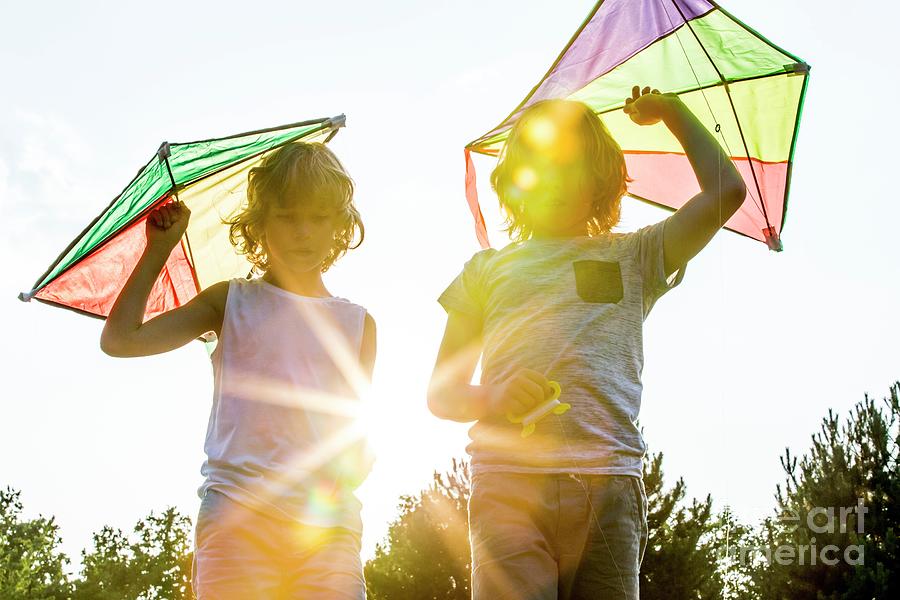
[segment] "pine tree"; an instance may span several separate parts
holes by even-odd
[[[366,564],[366,571],[369,599],[378,600],[400,598],[411,600],[468,600],[470,596],[470,556],[467,506],[470,482],[468,464],[455,460],[450,472],[443,475],[435,473],[431,486],[418,495],[403,497],[399,506],[400,514],[390,527],[385,541],[377,546],[375,557]],[[671,489],[664,489],[661,453],[646,458],[644,465],[644,480],[648,496],[650,536],[641,571],[641,598],[647,600],[662,598],[669,600],[746,598],[749,576],[739,568],[731,569],[731,594],[722,595],[726,577],[722,561],[716,560],[726,544],[726,533],[731,536],[730,544],[742,544],[750,529],[739,524],[730,512],[714,516],[710,496],[703,501],[693,500],[689,506],[682,504],[687,488],[680,478]]]
[[[810,600],[892,598],[900,597],[900,504],[900,385],[899,381],[890,390],[890,397],[879,404],[867,396],[854,409],[842,426],[838,416],[831,410],[823,420],[820,431],[813,436],[811,449],[799,460],[787,449],[781,461],[786,477],[784,486],[776,487],[777,513],[763,524],[762,539],[772,557],[758,568],[755,577],[758,589],[765,592],[765,597],[789,600]]]
[[[688,599],[719,600],[725,598],[723,594],[724,580],[717,561],[717,550],[725,541],[718,533],[735,522],[730,513],[720,516],[713,515],[711,495],[702,500],[692,499],[690,505],[685,505],[686,485],[680,477],[671,489],[665,490],[662,466],[663,454],[659,452],[644,459],[644,482],[649,504],[648,516],[649,538],[640,573],[640,593],[642,600],[675,600]]]

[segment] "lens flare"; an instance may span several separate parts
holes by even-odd
[[[523,191],[530,191],[538,184],[538,177],[536,173],[532,168],[526,167],[519,167],[513,175],[513,182],[516,187]]]
[[[550,118],[544,117],[540,117],[527,124],[524,132],[527,142],[534,147],[538,149],[545,149],[556,143],[558,135],[558,130],[557,126]]]
[[[324,520],[333,519],[336,515],[340,507],[335,496],[334,486],[321,482],[310,490],[308,497],[308,504],[307,508],[309,513],[318,520]]]

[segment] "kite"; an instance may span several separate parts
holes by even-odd
[[[163,143],[155,155],[116,198],[60,255],[29,291],[18,295],[22,301],[36,300],[100,318],[106,317],[146,246],[146,218],[151,211],[177,196],[192,212],[186,233],[169,257],[149,296],[145,320],[183,305],[205,288],[216,282],[249,275],[253,266],[230,244],[228,227],[222,222],[237,211],[245,199],[249,171],[277,149],[296,140],[329,142],[345,123],[344,114],[333,118],[312,120],[219,138],[187,143]]]
[[[810,69],[807,63],[775,45],[709,0],[600,0],[546,74],[506,120],[465,147],[467,201],[476,223],[476,235],[483,248],[490,244],[478,201],[472,152],[498,157],[511,128],[526,108],[545,99],[581,100],[599,115],[624,152],[629,176],[628,196],[675,211],[700,190],[694,173],[678,141],[663,125],[636,127],[621,109],[633,85],[649,85],[665,93],[675,93],[716,137],[745,180],[748,194],[742,207],[726,224],[727,229],[766,243],[771,250],[780,251],[796,140]]]

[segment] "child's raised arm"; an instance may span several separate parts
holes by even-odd
[[[147,301],[153,286],[173,249],[180,241],[187,227],[190,211],[182,203],[176,202],[163,206],[149,214],[147,221],[147,247],[118,297],[106,321],[101,337],[101,349],[108,355],[120,357],[144,356],[162,353],[182,346],[208,331],[220,332],[228,286],[227,282],[220,282],[204,290],[185,305],[143,322]]]
[[[625,111],[638,125],[650,125],[663,121],[684,148],[702,190],[668,219],[663,233],[666,277],[685,264],[707,245],[714,235],[741,206],[746,196],[746,187],[734,164],[710,133],[675,94],[661,94],[656,90],[634,86],[631,98],[626,99]]]
[[[500,384],[493,385],[471,385],[470,382],[482,351],[482,324],[477,318],[452,309],[448,315],[448,320],[428,390],[428,406],[432,413],[439,418],[463,422],[473,421],[491,415],[524,414],[545,400],[552,391],[544,374],[528,369],[520,369]]]

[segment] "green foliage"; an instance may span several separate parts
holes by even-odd
[[[366,573],[369,598],[376,600],[399,598],[414,600],[469,600],[471,550],[468,543],[468,522],[469,472],[467,463],[454,461],[452,470],[443,476],[435,472],[433,484],[419,495],[401,498],[399,517],[390,526],[386,541],[377,547],[375,557],[366,564]],[[684,507],[685,484],[680,478],[672,489],[663,488],[662,455],[658,453],[644,462],[644,478],[648,495],[650,535],[641,575],[641,598],[646,599],[719,599],[744,597],[749,576],[734,568],[730,573],[732,594],[722,595],[727,575],[717,559],[717,551],[726,545],[726,534],[734,544],[748,534],[749,528],[738,524],[729,511],[717,516],[713,516],[711,497]]]
[[[812,437],[812,448],[799,461],[787,449],[781,461],[786,475],[785,486],[777,486],[778,513],[763,524],[760,540],[773,552],[773,560],[761,563],[754,576],[762,597],[789,600],[808,600],[900,598],[900,504],[900,382],[890,388],[890,397],[878,404],[867,396],[857,404],[843,425],[832,411],[823,420],[820,431]],[[837,548],[825,556],[837,564],[823,564],[820,551],[830,545]],[[783,555],[780,561],[774,551],[783,547],[795,555],[792,559]],[[851,513],[846,510],[861,503],[865,508]],[[844,553],[850,547],[849,559]],[[800,561],[801,549],[805,557]]]
[[[71,588],[63,567],[70,561],[57,549],[61,541],[58,527],[52,518],[40,517],[26,521],[21,515],[23,508],[19,492],[8,487],[0,492],[0,598],[7,600],[51,600],[67,598]]]
[[[752,529],[738,522],[728,507],[721,514],[714,514],[712,498],[708,495],[701,501],[693,498],[689,505],[685,504],[686,486],[680,477],[670,489],[665,489],[662,465],[663,453],[646,456],[643,467],[643,477],[648,500],[648,542],[640,573],[640,591],[642,600],[666,599],[671,600],[689,599],[720,600],[731,598],[746,598],[750,593],[750,575],[731,558],[731,549],[742,544],[751,535]]]
[[[711,545],[716,549],[717,565],[716,572],[721,581],[722,589],[720,597],[726,600],[738,599],[743,600],[761,600],[769,597],[757,595],[754,578],[755,570],[752,562],[740,560],[741,549],[759,545],[758,537],[759,533],[758,529],[737,520],[727,505],[724,510],[717,515],[711,534]]]
[[[739,523],[729,509],[714,514],[711,497],[685,503],[686,485],[681,478],[668,490],[663,483],[662,454],[648,455],[642,469],[648,500],[649,539],[641,570],[641,598],[676,600],[846,600],[900,597],[900,381],[881,404],[866,396],[843,423],[831,410],[812,440],[812,447],[799,461],[788,449],[781,461],[787,480],[776,488],[777,512],[755,529]],[[130,536],[109,526],[94,534],[92,549],[84,551],[81,576],[70,582],[64,570],[69,560],[57,549],[61,541],[54,518],[23,519],[19,491],[0,491],[0,597],[4,600],[186,600],[191,598],[190,519],[171,509],[139,520]],[[469,600],[471,559],[468,538],[469,467],[464,461],[454,461],[448,474],[435,473],[432,484],[416,496],[401,497],[398,516],[365,569],[370,600]],[[838,549],[836,564],[811,563],[811,546],[816,554],[831,544]],[[845,560],[844,549],[858,546],[861,564]],[[793,560],[775,561],[777,548],[793,549]],[[861,500],[866,512],[850,512]],[[805,551],[804,562],[797,555]],[[770,560],[760,560],[768,552]]]
[[[62,540],[53,518],[23,519],[20,492],[8,488],[0,492],[0,600],[188,600],[193,597],[190,585],[192,555],[190,538],[191,520],[171,508],[159,515],[152,513],[137,523],[131,540],[120,530],[106,526],[93,535],[93,548],[82,552],[83,562],[81,576],[71,582],[64,568],[70,561],[58,548]]]
[[[83,567],[81,577],[75,584],[74,600],[163,600],[189,600],[192,596],[190,585],[191,564],[190,519],[171,508],[159,515],[152,513],[135,526],[133,539],[129,540],[121,530],[105,527],[93,535],[93,549],[83,552]]]
[[[470,596],[470,566],[471,560],[468,536],[468,502],[470,487],[470,475],[467,463],[454,460],[450,472],[444,475],[436,473],[430,487],[417,496],[403,496],[399,505],[400,515],[390,526],[386,542],[377,546],[375,556],[366,564],[365,571],[369,600],[386,600],[402,598],[406,600],[468,600]]]
[[[663,486],[664,481],[661,465],[663,456],[660,452],[644,462],[644,482],[648,500],[648,516],[649,536],[641,571],[640,585],[642,598],[696,598],[695,589],[704,599],[717,597],[706,594],[710,587],[722,589],[715,577],[715,571],[708,566],[714,562],[714,551],[701,543],[701,539],[707,537],[712,528],[712,501],[709,496],[701,502],[694,499],[690,506],[680,506],[686,493],[684,481],[680,478],[670,490],[666,491]]]

